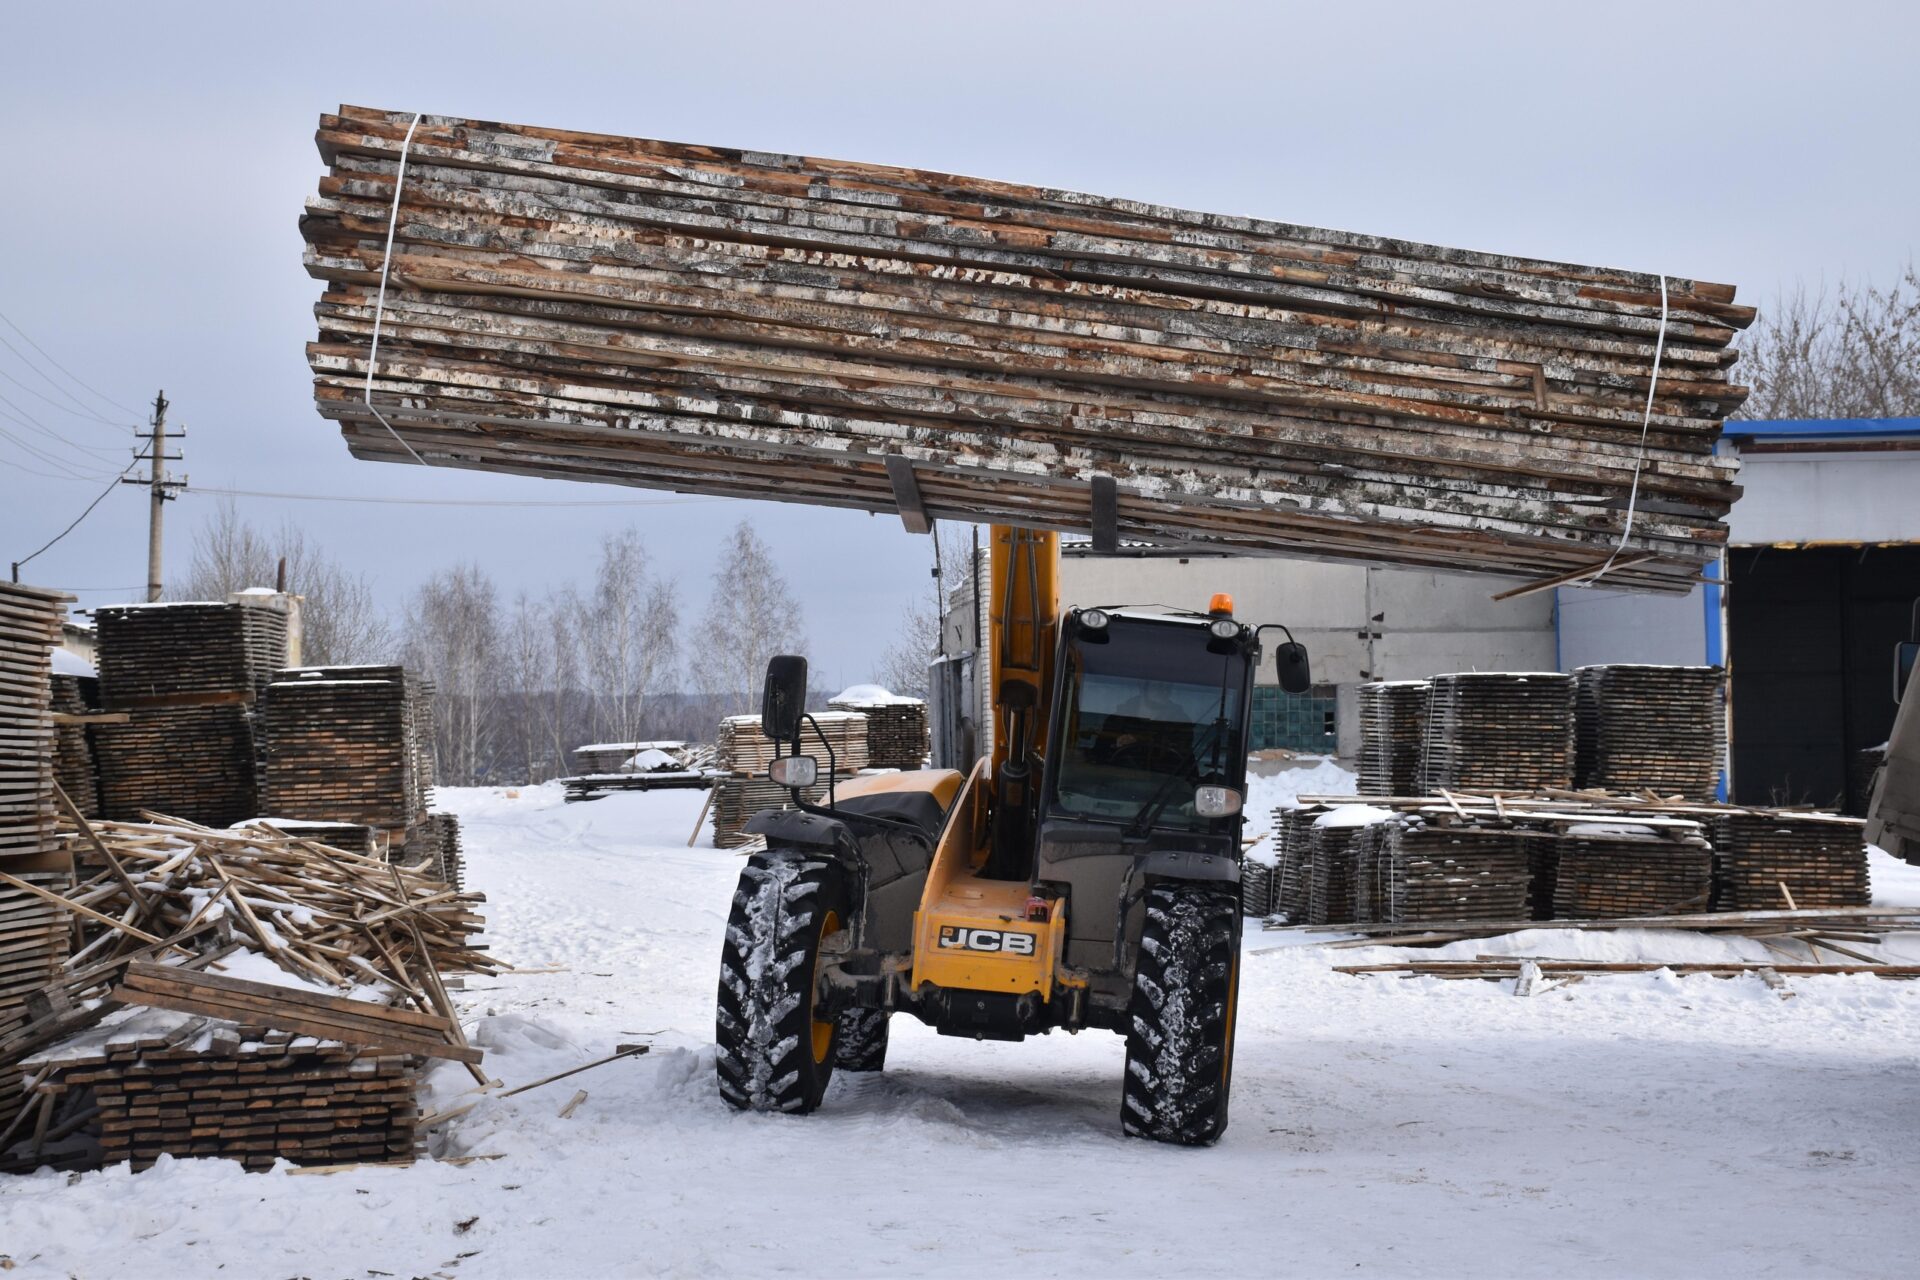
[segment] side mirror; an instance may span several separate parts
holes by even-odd
[[[769,660],[764,683],[761,716],[761,731],[775,743],[796,742],[799,737],[807,690],[807,659],[796,655],[776,655]]]
[[[1298,642],[1289,641],[1277,646],[1276,661],[1279,685],[1284,691],[1291,694],[1307,693],[1312,684],[1309,659],[1306,647]]]

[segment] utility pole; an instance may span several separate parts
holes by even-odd
[[[165,416],[169,404],[162,391],[156,394],[150,432],[140,437],[148,442],[151,466],[149,479],[126,478],[121,482],[150,486],[150,514],[147,601],[158,602],[163,591],[162,570],[163,520],[164,503],[177,496],[177,491],[186,485],[185,477],[177,481],[168,479],[166,461],[181,460],[183,455],[166,453],[167,434]]]

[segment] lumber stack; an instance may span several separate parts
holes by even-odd
[[[761,810],[793,807],[790,791],[767,780],[766,772],[781,748],[763,734],[757,716],[736,716],[722,720],[716,737],[716,762],[721,774],[714,783],[713,814],[716,847],[733,848],[746,843],[745,822]],[[867,767],[866,717],[856,712],[830,711],[813,715],[819,732],[810,723],[803,728],[802,751],[818,761],[819,781],[803,793],[808,803],[820,803],[826,797],[829,760],[820,738],[831,744],[836,777],[847,777]]]
[[[636,771],[647,772],[669,768],[686,768],[695,751],[687,742],[679,740],[625,742],[586,744],[573,749],[572,754],[581,775],[603,775]]]
[[[258,726],[254,712],[258,692],[285,661],[288,619],[278,603],[256,601],[224,603],[193,602],[114,606],[96,611],[97,651],[101,703],[106,711],[127,713],[126,722],[95,725],[94,743],[101,781],[101,812],[112,818],[131,819],[148,810],[222,827],[258,813]]]
[[[1423,764],[1424,790],[1531,790],[1570,786],[1573,768],[1573,677],[1556,673],[1473,673],[1440,674],[1431,681]]]
[[[464,888],[464,862],[458,817],[449,813],[435,813],[427,815],[411,829],[400,854],[405,863],[435,880],[456,890]]]
[[[0,583],[0,858],[40,856],[51,845],[56,821],[53,794],[55,733],[52,716],[51,651],[58,644],[71,595],[12,583]]]
[[[68,953],[69,926],[66,912],[41,895],[64,893],[72,883],[70,870],[27,869],[36,859],[0,857],[0,870],[33,888],[0,882],[0,1047],[19,1034],[31,1019],[29,1002],[46,990],[55,979]],[[26,1100],[18,1067],[19,1054],[0,1049],[0,1132],[12,1124]]]
[[[1375,836],[1383,893],[1381,921],[1400,924],[1437,922],[1468,919],[1524,917],[1527,913],[1531,870],[1527,850],[1514,832],[1473,826],[1439,826],[1415,820],[1391,820],[1380,823]]]
[[[1263,918],[1273,913],[1273,868],[1267,864],[1252,858],[1244,858],[1241,867],[1241,891],[1243,915],[1252,918]]]
[[[266,687],[262,701],[266,739],[260,801],[265,811],[281,817],[362,824],[382,829],[398,840],[422,818],[431,802],[431,784],[420,739],[431,736],[427,689],[415,674],[400,666],[283,669]]]
[[[1273,811],[1272,826],[1276,855],[1272,894],[1274,913],[1293,923],[1305,923],[1309,921],[1312,892],[1312,834],[1314,821],[1324,810],[1318,807],[1283,806]]]
[[[36,1094],[55,1107],[98,1109],[89,1126],[100,1144],[92,1162],[127,1162],[135,1172],[151,1167],[160,1156],[232,1158],[249,1170],[264,1171],[283,1158],[296,1164],[409,1163],[421,1150],[416,1100],[423,1059],[251,1026],[221,1026],[209,1032],[189,1023],[200,1034],[184,1043],[169,1044],[169,1034],[126,1034],[93,1048],[26,1064],[43,1077]]]
[[[1714,797],[1725,752],[1724,670],[1720,667],[1607,664],[1576,668],[1576,786],[1623,791],[1649,791],[1705,801]]]
[[[81,719],[97,710],[97,680],[77,675],[56,673],[51,676],[51,709],[57,717],[67,717],[55,723],[53,763],[54,775],[60,786],[86,816],[100,816],[100,788],[89,726]]]
[[[1426,728],[1430,682],[1423,680],[1367,683],[1358,687],[1357,700],[1361,740],[1358,762],[1358,792],[1372,796],[1403,796],[1422,791]]]
[[[1813,812],[1735,810],[1718,815],[1713,822],[1715,910],[1770,910],[1792,905],[1807,909],[1866,906],[1872,899],[1863,823],[1858,819]]]
[[[923,700],[893,694],[877,686],[856,686],[828,703],[836,710],[858,713],[867,719],[867,744],[869,767],[879,769],[920,769],[926,764],[931,745],[927,706]]]
[[[1706,911],[1711,903],[1714,859],[1712,845],[1696,831],[1668,831],[1665,837],[1646,827],[1628,823],[1593,823],[1571,826],[1554,839],[1548,890],[1554,919],[1576,919],[1661,915]]]
[[[1336,812],[1316,816],[1307,843],[1310,866],[1308,874],[1308,922],[1316,924],[1339,924],[1352,922],[1358,918],[1355,913],[1356,846],[1365,826],[1336,821]]]
[[[317,140],[327,170],[301,221],[307,271],[324,283],[309,355],[317,405],[358,456],[908,514],[1069,530],[1087,528],[1095,476],[1116,481],[1119,536],[1147,541],[1545,577],[1592,571],[1620,547],[1606,580],[1628,589],[1683,590],[1724,541],[1734,463],[1712,455],[1722,421],[1747,394],[1729,381],[1732,337],[1753,318],[1728,286],[1672,277],[1651,274],[1541,261],[901,168],[427,116],[398,113],[346,106],[320,119]],[[363,401],[388,233],[393,242],[372,397],[397,439]],[[1639,504],[1630,532],[1624,512],[1637,475]]]

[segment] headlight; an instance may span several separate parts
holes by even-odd
[[[1086,609],[1079,614],[1079,622],[1083,627],[1093,630],[1100,630],[1105,628],[1110,621],[1109,616],[1105,611],[1098,609]]]
[[[1214,818],[1233,816],[1241,811],[1243,800],[1241,793],[1231,788],[1217,785],[1202,785],[1195,790],[1195,809],[1200,816]]]
[[[814,757],[800,755],[775,758],[768,770],[768,778],[778,785],[796,788],[803,788],[813,785],[817,777],[817,764]]]
[[[1241,624],[1229,618],[1214,620],[1208,627],[1212,635],[1221,639],[1234,639],[1241,633]]]

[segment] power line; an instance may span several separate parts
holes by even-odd
[[[396,505],[466,507],[541,508],[662,506],[730,501],[724,498],[704,497],[681,497],[615,500],[467,500],[354,495],[331,495],[260,491],[200,486],[188,486],[189,492],[219,496],[290,500]]]
[[[142,411],[133,409],[99,392],[57,361],[4,313],[0,311],[0,319],[52,365],[76,384],[102,401],[126,413],[132,414],[137,418],[144,416]]]
[[[101,416],[82,405],[70,395],[66,397],[81,407],[75,408],[64,405],[1,369],[0,377],[62,412],[117,430],[125,429],[131,424],[116,422]],[[5,339],[0,336],[0,344],[5,344]],[[18,354],[17,349],[8,348]]]
[[[101,478],[100,473],[82,474],[74,469],[74,465],[67,460],[51,455],[0,427],[0,440],[6,440],[48,465],[64,472],[71,478],[97,480]]]
[[[34,417],[23,408],[3,394],[0,394],[0,404],[5,404],[12,413],[0,409],[0,414],[17,423],[35,430],[51,439],[76,451],[97,455],[95,461],[106,460],[120,451],[101,446],[87,445],[71,439]]]
[[[81,523],[118,485],[120,481],[140,460],[136,458],[117,476],[107,486],[68,526],[47,543],[23,559],[12,563],[12,580],[17,583],[19,579],[19,572],[22,567],[56,544]]]

